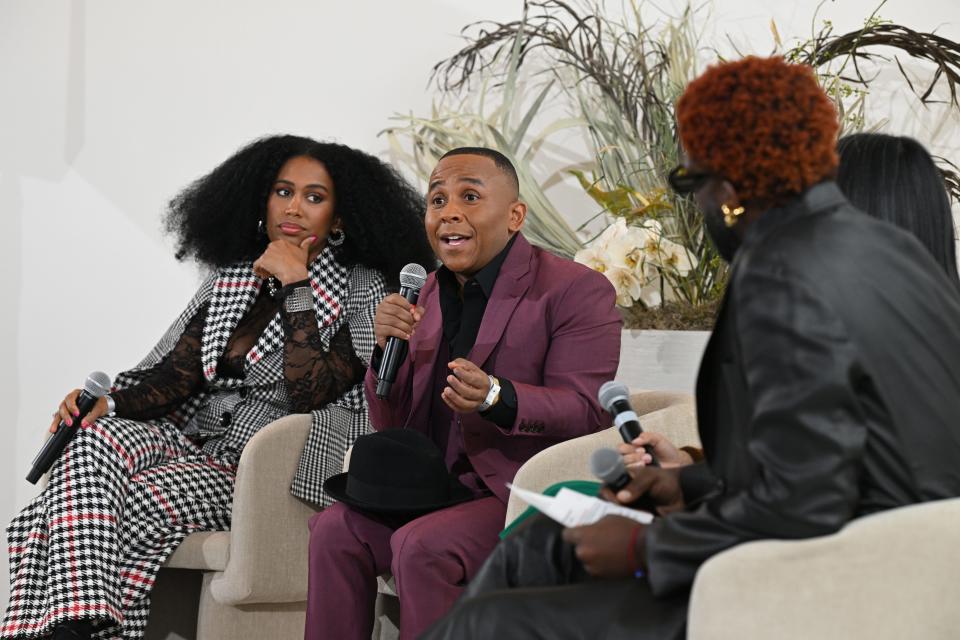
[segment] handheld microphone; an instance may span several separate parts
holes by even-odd
[[[638,417],[629,403],[629,391],[626,386],[615,381],[608,381],[601,386],[597,396],[602,407],[614,417],[614,421],[623,440],[629,444],[643,432]],[[652,445],[644,445],[644,449],[651,457],[651,462],[649,466],[659,467]]]
[[[619,453],[612,449],[606,448],[601,448],[594,451],[591,456],[590,463],[591,472],[607,487],[612,490],[615,494],[630,484],[631,478]],[[632,504],[626,506],[656,514],[659,510],[649,494],[640,495]]]
[[[616,492],[624,488],[630,482],[630,477],[619,453],[609,448],[601,448],[594,451],[590,460],[591,473],[612,490]]]
[[[378,381],[376,391],[377,398],[384,399],[388,397],[398,370],[403,361],[406,357],[408,349],[408,342],[392,336],[388,338],[378,372]],[[411,304],[416,305],[421,288],[425,284],[427,276],[426,270],[421,265],[414,263],[409,263],[400,271],[400,281],[401,285],[399,293]]]
[[[67,426],[64,420],[60,422],[54,434],[49,438],[33,461],[31,470],[26,477],[27,481],[34,485],[46,473],[79,429],[79,422],[92,409],[100,397],[109,392],[112,383],[110,377],[104,372],[94,371],[85,379],[82,392],[78,395],[76,403],[79,414],[74,420],[74,427]]]

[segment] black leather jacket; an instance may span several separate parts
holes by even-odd
[[[816,186],[786,207],[767,211],[750,227],[732,265],[730,284],[701,365],[697,387],[698,422],[707,463],[686,468],[680,474],[688,509],[657,520],[648,530],[646,557],[651,585],[658,596],[689,588],[700,565],[714,554],[745,541],[767,538],[804,538],[833,533],[853,518],[898,506],[960,495],[960,291],[911,235],[855,210],[831,181]]]

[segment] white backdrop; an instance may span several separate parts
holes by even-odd
[[[426,113],[432,97],[426,86],[431,65],[458,49],[460,27],[483,18],[507,20],[519,17],[520,0],[311,1],[119,0],[0,0],[0,264],[8,290],[0,327],[0,397],[7,421],[0,450],[0,520],[4,525],[36,492],[23,479],[58,400],[95,368],[114,374],[140,359],[192,295],[199,278],[195,266],[177,263],[159,222],[166,201],[189,181],[212,168],[240,145],[265,133],[288,132],[337,140],[380,155],[387,146],[377,135],[394,112]],[[808,34],[816,1],[716,0],[711,36],[720,44],[725,33],[745,49],[765,54],[773,48],[768,22],[774,17],[783,38]],[[883,98],[874,105],[892,119],[887,131],[911,134],[957,160],[960,156],[956,119],[942,125],[934,113],[911,112]],[[882,16],[960,41],[960,7],[955,0],[890,0]],[[857,27],[876,4],[873,0],[828,3],[821,12],[841,31]],[[0,577],[0,602],[7,603],[7,580]],[[574,220],[583,216],[576,201],[569,203]],[[657,4],[680,7],[679,0]],[[6,553],[0,569],[6,576]]]

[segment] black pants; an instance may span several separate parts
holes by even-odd
[[[449,614],[422,636],[428,640],[458,640],[530,638],[557,639],[664,639],[683,638],[685,630],[688,592],[667,598],[654,597],[646,580],[633,578],[612,580],[590,579],[574,554],[573,547],[561,540],[562,527],[542,515],[526,520],[511,536],[500,543]]]

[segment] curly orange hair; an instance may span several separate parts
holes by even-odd
[[[772,206],[782,204],[832,174],[839,161],[835,150],[839,125],[835,108],[818,84],[811,67],[787,63],[782,57],[762,58],[750,56],[738,61],[714,65],[689,85],[675,107],[681,142],[687,154],[703,169],[723,177],[732,183],[743,201],[763,203]]]

